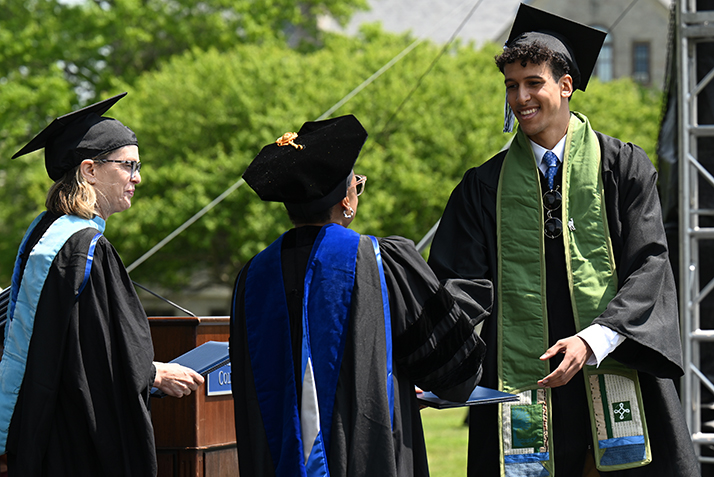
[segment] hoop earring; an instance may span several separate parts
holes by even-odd
[[[350,212],[348,216],[346,209],[345,211],[343,208],[343,216],[348,219],[354,217],[354,211],[350,206],[349,208]]]

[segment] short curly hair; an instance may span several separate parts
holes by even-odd
[[[501,72],[504,73],[505,64],[511,64],[520,61],[522,66],[526,66],[527,62],[539,65],[544,63],[549,64],[553,78],[557,81],[566,74],[570,74],[570,67],[567,61],[562,54],[555,52],[537,41],[527,44],[516,44],[511,47],[506,47],[503,52],[495,57],[496,64]]]

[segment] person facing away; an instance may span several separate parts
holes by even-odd
[[[683,375],[676,294],[656,188],[657,173],[642,149],[594,131],[585,115],[570,110],[568,101],[576,88],[584,91],[606,34],[523,4],[518,11],[507,45],[495,61],[505,78],[507,104],[518,119],[518,129],[509,148],[467,172],[452,193],[432,244],[428,263],[439,278],[489,279],[494,283],[495,303],[481,334],[488,347],[481,384],[518,394],[519,401],[491,408],[476,406],[470,412],[468,476],[698,476],[696,459],[673,380]],[[505,129],[512,123],[507,115]]]
[[[0,453],[7,452],[9,476],[155,476],[157,471],[153,429],[149,409],[149,393],[153,385],[171,396],[180,397],[192,393],[204,380],[196,371],[174,364],[153,362],[153,349],[147,317],[117,252],[103,234],[108,216],[129,209],[137,186],[141,181],[138,144],[135,134],[119,121],[103,116],[125,93],[57,118],[12,158],[44,147],[46,170],[54,183],[47,194],[46,209],[32,222],[20,246],[13,274],[5,335],[5,347],[0,366]]]
[[[415,385],[451,400],[465,401],[479,380],[485,346],[473,328],[492,304],[491,286],[487,280],[451,280],[442,287],[410,241],[400,237],[377,238],[358,234],[348,228],[355,218],[367,177],[353,173],[354,164],[368,134],[353,115],[305,123],[297,133],[287,133],[275,143],[265,146],[244,173],[244,179],[264,201],[283,202],[294,226],[244,266],[236,281],[231,317],[230,351],[240,474],[252,476],[428,476],[426,452]]]

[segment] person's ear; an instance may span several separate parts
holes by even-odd
[[[98,178],[96,176],[98,167],[96,163],[90,159],[85,159],[80,165],[80,171],[85,180],[90,184],[94,184]]]
[[[569,74],[565,74],[559,82],[561,90],[561,96],[564,98],[570,98],[574,92],[573,83],[573,79]]]

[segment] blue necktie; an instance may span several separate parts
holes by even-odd
[[[543,161],[547,164],[548,168],[546,172],[546,176],[550,190],[553,190],[554,186],[554,179],[558,169],[558,160],[556,155],[551,151],[547,151],[543,157]]]

